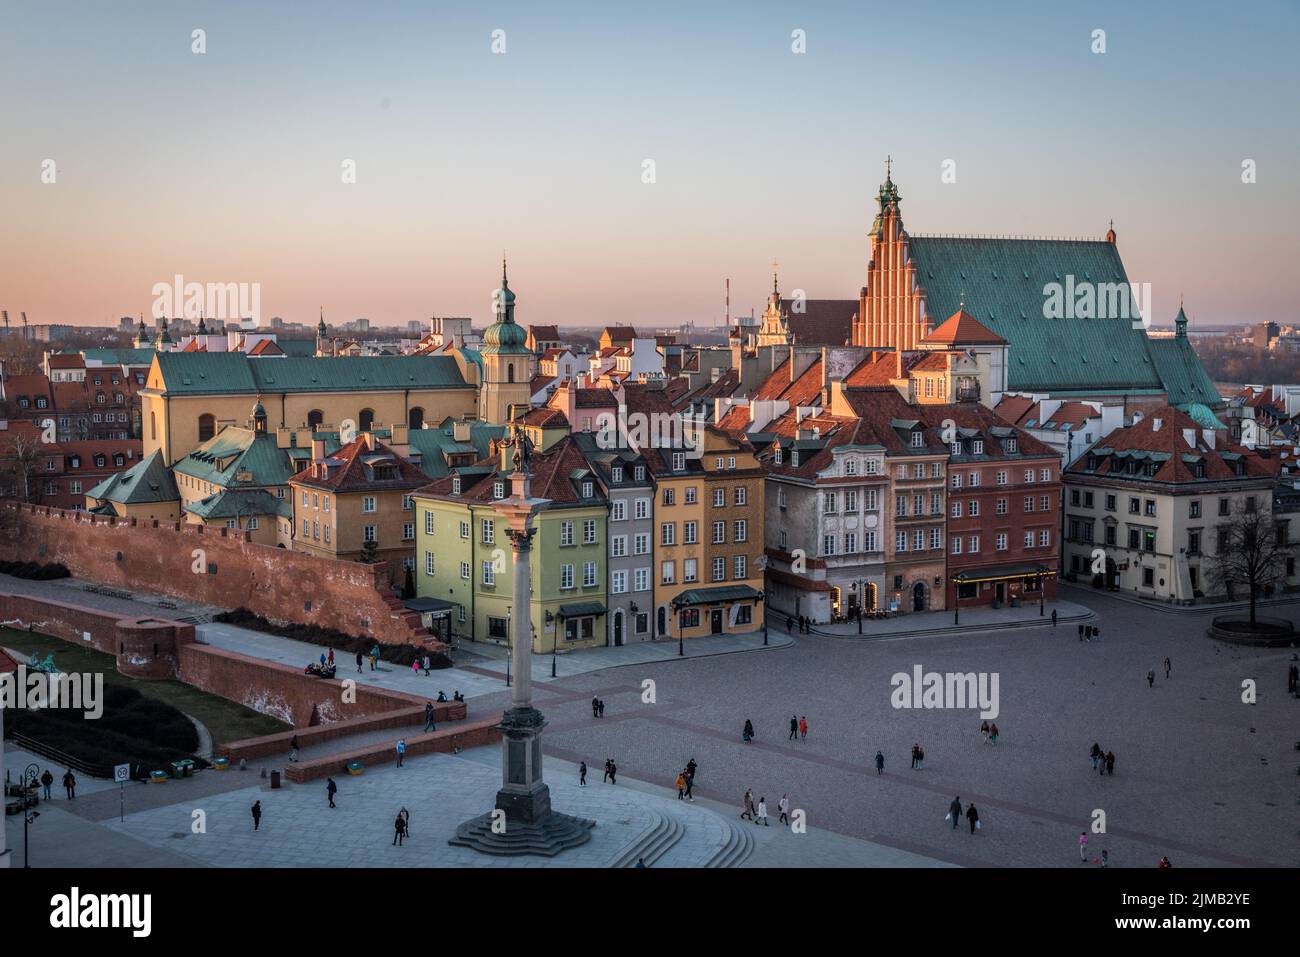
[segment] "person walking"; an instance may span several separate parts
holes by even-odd
[[[617,764],[610,758],[609,767],[609,782],[612,784],[616,784]]]
[[[598,703],[598,716],[603,719],[605,712],[605,702],[601,698]]]
[[[1153,688],[1154,684],[1155,676],[1155,672],[1153,669],[1148,671],[1147,678],[1150,688]]]
[[[1103,756],[1102,750],[1097,742],[1094,742],[1090,752],[1093,770],[1097,770],[1098,762]]]
[[[1100,855],[1100,864],[1102,868],[1108,868],[1108,852],[1106,849],[1102,849]]]
[[[999,736],[999,730],[995,722],[993,722],[990,727],[990,732],[988,742],[996,746]]]
[[[1087,859],[1087,853],[1088,837],[1086,831],[1081,832],[1078,840],[1080,860],[1086,863]]]
[[[1082,623],[1078,627],[1078,639],[1080,642],[1084,642],[1084,637],[1085,627]]]
[[[408,839],[412,836],[410,826],[410,814],[406,807],[402,807],[399,811],[399,816],[402,817],[404,824],[404,831],[405,835]]]
[[[782,798],[778,801],[779,819],[779,823],[790,824],[789,813],[790,804],[787,795],[783,794]]]
[[[1054,608],[1051,614],[1052,627],[1055,629],[1057,626],[1058,614],[1056,609]]]
[[[602,779],[602,783],[608,782],[612,763],[612,759],[608,757],[604,765],[604,774]]]
[[[250,809],[255,831],[260,830],[260,822],[262,815],[262,809],[260,800],[256,800]]]
[[[675,784],[678,794],[678,800],[681,801],[685,799],[686,779],[684,772],[679,772],[678,776],[676,777]]]
[[[67,800],[75,799],[76,778],[71,769],[69,767],[62,779],[62,784],[66,791]]]
[[[878,749],[875,759],[875,765],[878,775],[883,774],[884,760],[883,753]]]
[[[579,769],[579,787],[585,787],[586,785],[587,768],[585,761],[581,761]]]
[[[986,743],[989,735],[989,724],[987,720],[982,720],[980,727],[980,735],[983,742]]]
[[[412,660],[411,665],[414,676],[419,676],[420,670],[420,663],[418,658]]]
[[[800,736],[801,740],[806,740],[808,729],[808,725],[806,716],[801,716],[799,723]]]
[[[592,714],[594,719],[599,716],[599,699],[595,696],[593,696],[591,703]]]
[[[431,658],[427,653],[423,659],[423,667],[425,676],[429,676],[431,668]]]
[[[966,812],[966,816],[969,823],[970,833],[972,837],[976,830],[980,826],[978,813],[974,804],[970,803]]]
[[[746,719],[742,733],[742,740],[747,743],[754,737],[754,731],[752,723],[749,719]]]
[[[795,740],[798,732],[798,718],[793,714],[789,723],[789,731],[788,740]]]
[[[40,780],[43,787],[43,798],[47,800],[51,800],[51,787],[54,781],[54,777],[47,767],[41,776]]]
[[[693,802],[693,781],[694,775],[689,766],[682,772],[685,779],[685,796],[688,801]]]
[[[696,775],[698,766],[696,760],[692,757],[687,763],[686,767],[687,775],[692,783]]]
[[[328,656],[327,663],[330,667],[334,666],[335,661],[334,652],[331,646],[328,650]]]
[[[960,820],[962,816],[962,808],[959,797],[960,796],[956,796],[950,805],[947,819],[951,819],[952,829],[957,830]]]
[[[917,769],[919,770],[923,769],[925,754],[923,748],[918,746],[917,753]]]
[[[754,811],[752,793],[751,789],[746,789],[742,799],[742,808],[741,819],[754,820]]]
[[[424,727],[424,731],[436,730],[435,719],[435,710],[432,702],[426,701],[425,710],[425,714],[426,722]]]
[[[289,762],[298,762],[299,741],[295,733],[291,738],[290,747]]]
[[[327,778],[327,786],[326,786],[328,802],[328,805],[331,809],[336,807],[334,797],[337,791],[337,786],[332,778]]]
[[[1164,662],[1164,668],[1166,680],[1170,679],[1171,670],[1172,666],[1170,657],[1165,657]]]
[[[911,768],[915,770],[917,766],[919,750],[919,745],[915,742],[911,749]]]
[[[770,826],[768,818],[767,809],[765,801],[765,797],[760,797],[758,805],[758,817],[756,823],[760,823],[765,826]]]
[[[406,743],[404,739],[399,739],[396,743],[395,748],[397,759],[396,763],[398,768],[403,767],[403,761],[406,750]]]
[[[395,832],[393,841],[393,845],[397,846],[401,846],[405,835],[406,822],[400,812],[399,812],[395,819],[394,824]]]
[[[376,667],[379,656],[379,650],[377,645],[371,648],[369,655],[370,669],[372,672],[377,670]]]
[[[786,629],[788,633],[793,631],[793,619],[791,616],[787,615]]]
[[[363,662],[364,656],[361,651],[357,651],[355,659],[358,673],[363,673]]]
[[[1105,758],[1105,768],[1107,776],[1113,776],[1115,761],[1115,756],[1112,751],[1108,751]]]

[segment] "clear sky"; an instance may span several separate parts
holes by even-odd
[[[911,232],[1102,236],[1112,216],[1131,281],[1152,283],[1157,324],[1170,320],[1182,292],[1194,322],[1297,321],[1300,8],[1294,0],[1237,3],[859,2],[774,3],[96,2],[1,2],[0,17],[0,306],[37,322],[100,323],[151,309],[151,287],[180,273],[190,282],[260,282],[262,315],[313,322],[321,305],[329,320],[389,324],[441,314],[487,320],[503,248],[508,252],[519,321],[566,324],[720,322],[725,278],[731,277],[733,313],[761,310],[776,256],[784,286],[817,298],[853,298],[864,281],[873,201],[889,153]],[[1257,183],[1241,183],[1243,160],[1257,162]],[[193,29],[206,30],[206,54],[192,53]],[[806,54],[791,52],[793,30],[806,31]],[[1092,53],[1094,29],[1105,30],[1106,53]],[[940,182],[946,159],[956,162],[956,183]],[[342,183],[343,161],[355,161],[356,183]],[[44,160],[55,160],[56,182],[42,183]],[[656,183],[643,183],[644,160],[654,160]],[[505,31],[505,54],[491,50],[496,29]]]

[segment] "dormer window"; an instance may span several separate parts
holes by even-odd
[[[620,465],[612,468],[612,481],[615,483],[621,483],[623,480],[623,469]]]
[[[94,463],[97,468],[101,468],[105,467],[107,460],[105,455],[101,454],[96,454],[94,458]]]
[[[684,471],[686,467],[686,456],[684,452],[674,452],[672,458],[672,467],[673,471]]]
[[[493,487],[493,498],[500,499],[504,498],[505,492],[505,486],[503,481],[495,481]]]
[[[915,449],[924,448],[924,438],[923,433],[919,430],[914,430],[911,434],[911,447]]]
[[[70,468],[76,469],[81,467],[81,462],[80,457],[73,455],[70,460]]]
[[[583,498],[589,498],[593,497],[594,487],[593,483],[590,481],[584,481],[581,486],[581,493]]]
[[[635,481],[640,482],[644,480],[645,476],[645,470],[644,466],[636,466],[634,470],[634,475]]]
[[[1099,463],[1097,456],[1089,456],[1088,463],[1088,471],[1096,471]]]
[[[982,439],[973,440],[973,454],[980,455],[984,453],[984,443]],[[1008,451],[1014,451],[1014,445],[1012,442],[1009,447]]]
[[[1006,442],[1006,451],[1009,453],[1013,453],[1017,452],[1018,446],[1018,440],[1014,437],[1009,437]]]
[[[799,449],[792,449],[791,454],[791,461],[790,463],[792,467],[797,467],[799,464]]]
[[[452,495],[461,495],[461,478],[455,475],[452,479]]]
[[[857,463],[856,459],[850,458],[845,460],[844,466],[846,476],[853,476],[857,474]]]
[[[783,448],[778,444],[774,445],[773,460],[774,464],[779,465],[783,464]]]
[[[960,440],[951,443],[950,451],[953,456],[960,456],[962,453],[962,444]]]

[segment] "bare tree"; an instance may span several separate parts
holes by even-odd
[[[31,502],[39,499],[39,483],[37,479],[43,457],[48,453],[48,447],[38,439],[21,433],[10,436],[0,447],[0,497],[12,498],[24,502]]]
[[[1250,626],[1256,626],[1256,605],[1259,594],[1272,586],[1285,582],[1287,559],[1295,555],[1295,545],[1288,540],[1288,523],[1276,519],[1268,505],[1251,507],[1240,501],[1233,509],[1227,523],[1218,526],[1219,538],[1217,553],[1211,559],[1208,575],[1215,587],[1231,594],[1235,585],[1245,585],[1249,590]]]

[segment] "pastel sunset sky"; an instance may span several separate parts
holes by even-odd
[[[508,253],[519,322],[570,325],[720,323],[725,278],[731,277],[733,314],[761,308],[778,257],[783,287],[817,298],[853,298],[864,281],[874,198],[889,154],[911,232],[1101,237],[1113,217],[1130,280],[1152,283],[1156,324],[1169,323],[1183,292],[1193,322],[1296,321],[1300,150],[1298,118],[1300,4],[1278,0],[1244,3],[776,3],[92,2],[0,5],[0,306],[38,322],[106,323],[150,309],[155,282],[260,282],[262,315],[312,323],[322,305],[329,320],[395,324],[439,314],[488,319],[503,248]],[[191,52],[193,30],[206,30],[206,54]],[[791,52],[793,30],[806,31],[806,54]],[[944,160],[955,160],[956,183],[940,182]],[[1242,183],[1244,160],[1255,160],[1258,182]],[[1095,29],[1106,30],[1106,53],[1092,52]],[[506,53],[493,53],[493,30],[505,31]],[[55,160],[56,182],[42,182],[44,160]],[[341,181],[344,161],[355,161],[356,183]],[[643,183],[643,161],[654,160],[656,182]]]

